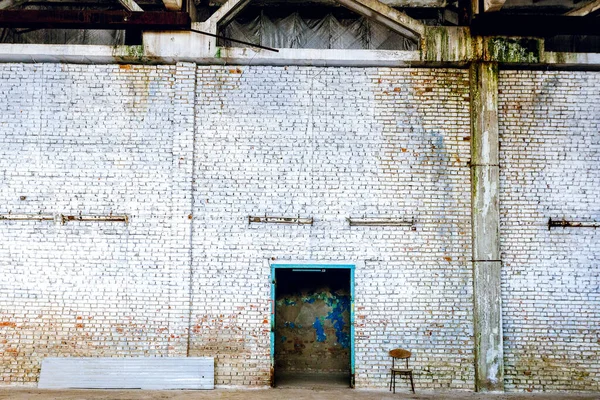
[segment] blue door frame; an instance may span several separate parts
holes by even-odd
[[[355,321],[354,312],[355,282],[354,278],[355,264],[328,264],[312,263],[308,264],[296,263],[275,263],[271,265],[271,321],[270,344],[271,368],[271,386],[275,386],[275,329],[276,287],[275,273],[276,269],[348,269],[350,273],[350,387],[354,388],[355,384]]]

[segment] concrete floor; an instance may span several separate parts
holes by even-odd
[[[167,391],[123,390],[45,390],[18,388],[0,388],[0,399],[13,400],[166,400],[196,400],[201,399],[248,400],[283,400],[287,399],[300,400],[318,399],[327,400],[343,400],[352,399],[363,400],[388,399],[392,400],[407,399],[430,400],[458,400],[462,399],[473,400],[493,399],[500,400],[600,400],[600,393],[546,393],[484,394],[468,392],[427,392],[417,391],[416,395],[405,392],[393,394],[387,391],[378,391],[343,388],[316,388],[309,388],[243,389],[221,389],[201,391],[181,391],[177,390]]]
[[[344,374],[328,373],[309,373],[277,372],[275,383],[277,389],[347,389],[350,385],[350,377],[348,373]]]

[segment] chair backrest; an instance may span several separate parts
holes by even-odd
[[[394,363],[395,359],[405,359],[406,361],[406,368],[408,368],[408,360],[411,356],[412,355],[410,351],[403,349],[398,348],[390,351],[389,352],[389,356],[392,357],[392,367],[394,367]]]

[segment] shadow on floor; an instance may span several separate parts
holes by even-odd
[[[275,387],[278,388],[283,388],[287,389],[292,388],[317,389],[337,389],[350,388],[350,377],[348,373],[322,373],[288,372],[279,372],[276,374]]]

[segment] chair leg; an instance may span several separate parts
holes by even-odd
[[[412,370],[409,375],[411,384],[411,388],[414,395],[415,392],[413,378]]]
[[[394,372],[393,377],[393,392],[395,395],[396,383],[396,375]]]

